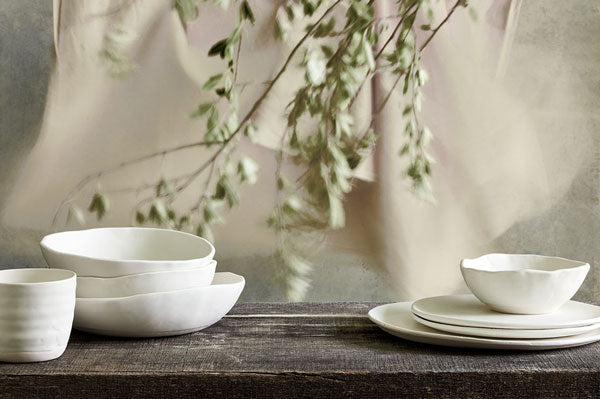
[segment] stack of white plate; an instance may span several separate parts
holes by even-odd
[[[73,325],[75,329],[104,335],[134,337],[150,337],[176,335],[201,330],[219,321],[234,305],[242,292],[245,282],[243,277],[230,273],[215,273],[216,263],[213,259],[215,250],[212,244],[206,240],[191,234],[171,230],[147,228],[102,228],[88,230],[64,232],[48,235],[41,242],[42,252],[50,267],[72,270],[77,274],[77,295]]]
[[[406,302],[383,305],[369,311],[370,319],[388,333],[411,341],[446,346],[497,349],[542,350],[577,346],[600,341],[600,307],[593,305],[569,300],[579,288],[589,269],[589,264],[564,259],[531,255],[512,255],[492,254],[478,259],[462,261],[461,268],[465,281],[475,295],[451,295],[426,298],[414,302]]]

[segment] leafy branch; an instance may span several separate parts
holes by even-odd
[[[193,148],[216,148],[193,172],[170,178],[161,177],[155,185],[143,184],[131,190],[137,192],[154,190],[135,205],[136,223],[153,223],[171,228],[191,231],[212,240],[212,226],[222,221],[221,208],[231,208],[239,202],[238,183],[254,184],[258,177],[258,163],[246,156],[235,155],[241,133],[252,142],[258,133],[252,119],[273,88],[291,67],[304,70],[304,80],[282,112],[287,117],[287,125],[281,135],[280,146],[276,154],[276,203],[267,223],[278,234],[277,255],[282,263],[290,300],[300,300],[310,285],[309,275],[312,265],[306,250],[322,239],[321,231],[345,226],[344,198],[353,188],[354,171],[376,145],[375,119],[390,103],[394,93],[400,93],[403,100],[404,143],[398,154],[409,159],[405,173],[413,190],[420,195],[430,196],[431,157],[426,150],[432,134],[418,119],[423,99],[421,89],[427,80],[427,74],[420,64],[423,51],[460,6],[467,7],[466,0],[458,0],[441,23],[432,29],[433,14],[428,0],[398,0],[394,26],[388,34],[384,26],[389,17],[374,17],[374,3],[379,0],[286,0],[276,14],[275,33],[279,39],[287,41],[291,30],[304,25],[304,33],[296,42],[273,78],[268,82],[242,118],[238,120],[238,102],[244,88],[250,83],[237,82],[243,33],[254,24],[255,18],[249,0],[238,1],[237,19],[231,34],[212,45],[207,55],[221,58],[226,66],[222,72],[207,78],[201,90],[211,93],[213,100],[200,104],[189,116],[206,122],[202,140],[147,154],[86,176],[67,195],[56,212],[53,224],[68,204],[67,220],[83,221],[83,214],[74,201],[87,185],[109,174],[138,163]],[[361,89],[377,74],[391,74],[395,82],[374,110],[366,130],[359,129],[351,110]],[[206,175],[202,189],[192,206],[178,214],[172,203],[202,175]],[[197,0],[174,0],[173,5],[184,24],[198,16]],[[108,212],[109,203],[106,193],[96,191],[88,209],[100,219]],[[415,22],[421,13],[430,21],[419,28],[431,32],[421,45],[417,44]],[[299,178],[283,175],[283,162],[293,162],[300,171]],[[345,10],[343,21],[337,21],[333,12],[337,8]],[[231,6],[231,0],[211,0],[225,9]],[[122,64],[124,59],[113,57]]]

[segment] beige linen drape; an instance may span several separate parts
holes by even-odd
[[[424,64],[430,75],[422,119],[436,135],[431,150],[437,161],[432,175],[436,204],[419,201],[407,190],[408,184],[402,175],[403,161],[396,155],[402,144],[401,98],[394,96],[376,124],[381,136],[376,151],[359,169],[355,189],[346,203],[348,227],[328,235],[326,252],[346,251],[362,253],[372,258],[372,266],[382,265],[394,284],[393,296],[402,299],[454,292],[463,288],[458,270],[458,259],[490,249],[488,243],[515,223],[543,210],[563,191],[576,170],[576,162],[558,158],[562,173],[549,179],[544,159],[555,159],[557,148],[542,145],[543,138],[519,98],[505,88],[502,77],[509,55],[511,36],[518,12],[518,1],[472,1],[478,17],[476,22],[460,9],[425,51]],[[51,81],[42,131],[3,213],[4,224],[49,231],[55,209],[70,189],[85,175],[155,151],[201,139],[204,125],[187,117],[197,104],[206,100],[208,95],[198,90],[207,78],[221,69],[220,61],[205,55],[210,45],[230,32],[233,16],[209,5],[202,5],[199,17],[184,30],[169,0],[90,0],[71,2],[55,0],[55,40],[57,59]],[[260,109],[257,119],[260,135],[258,146],[244,141],[240,149],[259,161],[262,173],[258,185],[243,188],[242,205],[227,216],[227,224],[217,230],[217,245],[244,255],[272,251],[275,239],[264,223],[274,200],[273,150],[283,127],[282,108],[303,77],[302,71],[290,70]],[[210,152],[196,148],[135,165],[90,183],[76,201],[83,207],[98,184],[111,198],[112,209],[102,225],[125,225],[133,222],[132,205],[145,195],[128,188],[194,169]],[[279,2],[255,1],[256,26],[244,40],[239,81],[249,83],[242,97],[241,110],[247,109],[267,80],[275,74],[291,48],[272,38],[273,21]],[[123,49],[138,66],[134,72],[120,79],[111,78],[97,56],[106,34],[123,27],[133,36]],[[380,102],[392,83],[382,75],[364,89],[355,109],[359,123],[367,123],[374,103]],[[200,178],[175,204],[179,208],[189,204],[204,182]],[[443,20],[453,2],[436,2],[436,22]],[[392,2],[377,2],[379,16],[393,15]]]

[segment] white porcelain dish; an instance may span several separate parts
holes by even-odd
[[[460,335],[481,337],[509,339],[539,339],[561,337],[571,336],[585,333],[596,330],[600,330],[600,323],[579,327],[555,329],[503,329],[493,328],[471,327],[460,326],[448,324],[433,322],[413,314],[413,318],[419,323],[437,330]]]
[[[160,271],[181,270],[208,265],[213,258],[215,250],[212,244],[203,238],[187,233],[173,230],[149,228],[132,228],[103,228],[55,233],[45,236],[40,243],[44,257],[50,267],[72,270],[80,277],[112,277]]]
[[[69,339],[74,315],[76,279],[76,275],[72,271],[53,269],[13,269],[0,271],[0,361],[9,362],[34,362],[51,360],[61,356],[65,350]]]
[[[170,291],[207,286],[211,284],[215,273],[216,261],[212,260],[208,265],[184,270],[176,270],[144,273],[117,277],[101,278],[103,277],[77,277],[77,298],[101,298],[122,297],[149,293]]]
[[[234,306],[244,287],[245,281],[243,277],[232,273],[216,273],[213,281],[210,286],[165,292],[145,294],[116,298],[78,298],[75,313],[74,327],[79,330],[103,335],[129,337],[152,337],[178,335],[201,330],[212,325],[217,322]]]
[[[401,302],[378,306],[369,312],[369,318],[383,330],[395,336],[411,341],[435,345],[466,348],[517,350],[546,350],[579,346],[595,342],[600,340],[600,331],[596,330],[574,336],[531,340],[523,339],[501,339],[474,337],[446,333],[435,330],[419,323],[411,317],[411,302]]]
[[[474,259],[463,259],[460,266],[463,277],[471,292],[480,300],[491,308],[500,312],[520,314],[540,314],[553,312],[573,297],[583,282],[590,268],[588,263],[556,257],[533,255],[490,254]]]
[[[440,323],[472,327],[512,329],[553,329],[579,327],[600,323],[600,307],[570,300],[554,313],[534,315],[527,315],[500,313],[492,310],[471,295],[448,295],[421,299],[412,304],[412,312],[421,318]]]

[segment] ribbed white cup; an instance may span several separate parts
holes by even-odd
[[[61,356],[66,348],[70,334],[74,315],[76,284],[76,274],[71,271],[59,269],[13,269],[0,271],[0,361],[9,362],[33,362],[50,360]]]

